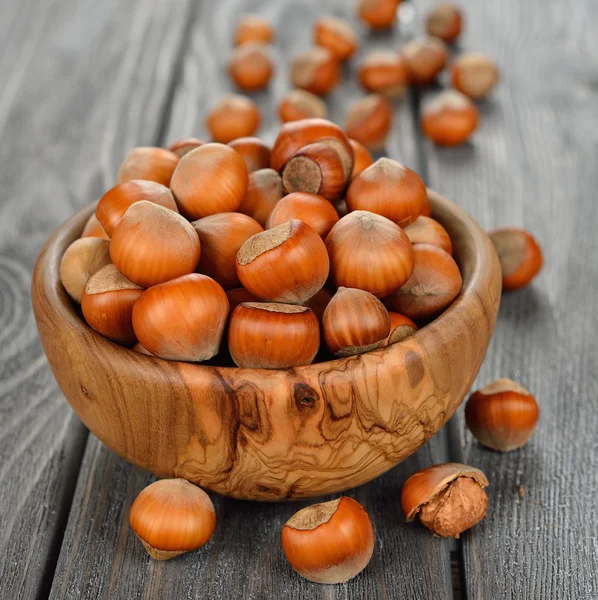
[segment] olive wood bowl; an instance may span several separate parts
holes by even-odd
[[[115,453],[160,477],[182,477],[212,491],[237,498],[273,501],[311,497],[340,491],[368,482],[413,453],[443,426],[465,397],[480,367],[493,331],[501,295],[501,275],[498,260],[489,238],[464,210],[429,190],[433,216],[449,231],[454,247],[454,255],[463,275],[463,290],[451,306],[435,320],[401,342],[369,353],[287,370],[255,370],[173,362],[142,355],[109,342],[88,327],[59,282],[60,259],[70,243],[77,239],[94,208],[90,205],[71,218],[50,237],[37,260],[32,283],[33,308],[45,353],[62,391],[84,424]]]

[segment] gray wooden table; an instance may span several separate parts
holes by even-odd
[[[280,527],[298,505],[265,505],[214,497],[219,522],[214,537],[204,549],[162,564],[150,560],[128,527],[128,511],[135,496],[152,478],[113,455],[74,416],[50,373],[37,336],[29,299],[30,274],[37,254],[50,232],[70,215],[112,186],[119,163],[134,145],[163,145],[188,134],[205,138],[204,117],[211,104],[231,87],[224,70],[236,15],[249,10],[264,14],[276,24],[278,71],[268,91],[257,95],[265,117],[260,135],[271,142],[279,125],[274,108],[287,87],[288,58],[310,44],[310,24],[319,13],[353,17],[352,1],[344,0],[18,0],[0,2],[0,599],[157,598],[236,598],[557,599],[594,600],[598,599],[598,354],[596,305],[598,250],[598,11],[594,0],[463,0],[468,26],[460,47],[485,52],[497,59],[505,76],[495,96],[482,106],[483,124],[471,143],[454,150],[437,149],[420,138],[416,121],[422,99],[417,94],[396,105],[394,129],[385,152],[422,173],[430,185],[468,210],[486,228],[507,223],[529,227],[543,244],[546,266],[530,288],[504,297],[494,339],[476,385],[504,375],[521,382],[539,398],[542,419],[535,437],[524,449],[505,456],[482,449],[464,429],[461,413],[417,454],[377,480],[351,492],[372,514],[376,530],[376,551],[368,568],[350,583],[334,587],[313,585],[292,573],[279,548]],[[433,538],[423,528],[404,524],[398,499],[404,479],[421,467],[450,458],[483,468],[491,482],[489,518],[456,542]],[[397,33],[364,37],[363,48],[398,47],[421,29],[421,16],[432,0],[417,0],[403,7],[403,24]],[[328,99],[332,118],[340,122],[348,103],[360,93],[348,68],[343,83]]]

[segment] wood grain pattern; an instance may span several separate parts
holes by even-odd
[[[429,184],[460,204],[486,228],[502,225],[526,226],[539,240],[546,256],[544,269],[530,288],[504,296],[493,341],[476,385],[482,385],[500,377],[511,377],[532,391],[540,403],[540,420],[536,434],[525,448],[505,456],[482,448],[463,427],[456,431],[455,457],[484,470],[490,482],[488,519],[462,538],[467,598],[488,600],[510,598],[595,599],[598,595],[598,468],[596,448],[598,375],[595,302],[597,242],[595,192],[598,182],[598,75],[598,42],[594,33],[598,24],[598,13],[593,0],[463,2],[468,25],[459,49],[485,52],[498,61],[503,80],[491,98],[480,106],[483,120],[471,143],[450,151],[427,145]],[[435,2],[418,0],[416,6],[421,13]]]
[[[59,265],[65,249],[78,237],[93,208],[83,210],[61,227],[45,246],[36,265],[32,285],[32,300],[39,331],[48,360],[63,392],[83,422],[117,454],[161,477],[182,477],[213,491],[236,498],[266,500],[297,499],[341,491],[370,481],[408,456],[441,428],[462,401],[478,371],[492,333],[500,298],[500,267],[488,236],[462,211],[433,192],[428,193],[434,217],[448,230],[463,277],[462,293],[444,314],[399,344],[358,356],[286,370],[239,369],[170,362],[138,354],[113,344],[88,328],[79,316],[59,280]]]
[[[113,181],[117,166],[131,144],[153,142],[180,43],[178,32],[183,29],[188,2],[147,0],[131,3],[85,0],[26,0],[22,2],[2,2],[0,9],[0,180],[2,184],[0,220],[0,597],[14,599],[43,597],[49,589],[88,433],[62,397],[42,352],[30,305],[29,290],[34,260],[49,233],[68,216],[97,197]],[[153,43],[142,49],[142,42],[150,39]]]

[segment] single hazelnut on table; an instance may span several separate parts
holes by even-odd
[[[200,241],[192,225],[180,215],[162,206],[145,201],[140,201],[132,205],[121,219],[112,236],[110,243],[110,254],[112,261],[119,271],[132,282],[142,287],[148,287],[193,272],[198,264],[201,252]]]
[[[422,111],[421,124],[423,133],[436,144],[446,146],[457,146],[466,142],[477,128],[479,121],[479,111],[473,102],[466,96],[455,90],[445,90],[434,99],[425,105]]]
[[[281,128],[272,148],[271,157],[271,167],[280,173],[287,161],[295,155],[300,149],[309,144],[319,142],[325,142],[331,145],[342,155],[348,179],[353,167],[353,150],[346,134],[339,126],[325,119],[314,118],[285,123]]]
[[[247,14],[242,16],[238,23],[234,37],[234,41],[235,45],[240,45],[249,42],[262,42],[269,43],[274,40],[274,31],[271,22],[267,19],[258,15]]]
[[[197,138],[190,137],[188,138],[183,138],[176,141],[169,146],[168,150],[172,152],[181,158],[186,154],[192,150],[206,143]]]
[[[201,256],[196,270],[211,277],[225,289],[240,286],[236,271],[236,256],[238,251],[249,237],[264,230],[258,222],[246,215],[238,213],[220,213],[205,217],[192,223],[201,243]]]
[[[198,487],[183,479],[163,479],[148,485],[137,497],[132,505],[129,518],[131,527],[151,557],[157,560],[168,560],[186,552],[194,550],[206,544],[214,532],[216,521],[214,506],[208,495]]]
[[[474,99],[482,99],[486,97],[498,83],[499,77],[499,70],[496,64],[493,60],[481,53],[468,53],[457,57],[453,62],[451,68],[451,77],[452,85],[460,92]]]
[[[341,154],[331,145],[325,142],[315,142],[302,147],[286,164],[282,171],[282,180],[285,193],[300,192],[319,195],[329,200],[339,199],[344,191],[347,178]]]
[[[328,114],[328,110],[326,105],[322,99],[308,91],[300,89],[295,89],[290,91],[284,96],[280,102],[278,111],[280,119],[283,123],[310,118],[326,118]]]
[[[541,269],[543,262],[543,257],[541,249],[538,243],[531,233],[523,229],[511,227],[503,227],[491,231],[489,235],[498,255],[502,273],[502,286],[504,291],[516,290],[526,286],[532,281]]]
[[[209,143],[191,151],[182,158],[172,178],[171,188],[181,212],[188,218],[192,220],[221,212],[233,212],[238,209],[247,189],[248,181],[248,171],[242,156],[235,150],[223,144]]]
[[[249,302],[238,305],[231,315],[228,331],[228,345],[231,356],[236,365],[242,368],[282,369],[311,364],[318,351],[320,343],[320,328],[318,319],[310,308],[291,304]]]
[[[261,114],[255,102],[246,96],[231,94],[223,96],[208,114],[207,127],[214,141],[219,143],[226,144],[238,138],[253,136],[260,126],[261,120]]]
[[[291,63],[291,71],[290,75],[293,86],[297,88],[304,89],[319,96],[324,96],[331,92],[338,84],[341,74],[340,64],[336,57],[328,49],[320,47],[315,47],[296,56]]]
[[[484,488],[488,486],[488,480],[482,471],[476,468],[456,463],[447,463],[433,466],[417,472],[406,481],[402,489],[401,500],[402,508],[408,523],[419,517],[420,522],[438,536],[459,538],[460,534],[480,522],[486,515],[488,499]]]
[[[337,291],[324,311],[322,320],[323,334],[326,345],[331,353],[338,357],[345,357],[364,353],[376,349],[382,345],[390,332],[390,319],[386,309],[380,300],[368,292],[360,289],[341,287]]]
[[[229,75],[237,87],[246,91],[254,91],[259,90],[267,86],[272,76],[274,68],[273,64],[272,49],[269,45],[261,42],[247,42],[235,48],[229,61],[228,66]]]
[[[65,289],[72,299],[80,303],[83,290],[91,275],[110,263],[110,242],[106,239],[95,237],[86,237],[74,241],[67,249],[62,258],[60,268],[60,279]]]
[[[131,180],[114,187],[104,194],[98,203],[95,213],[97,218],[108,235],[112,236],[116,227],[128,209],[135,203],[141,201],[147,201],[164,207],[178,213],[178,208],[171,191],[168,187],[152,181],[138,180]]]
[[[391,27],[395,24],[397,17],[397,11],[401,0],[359,0],[357,6],[359,18],[372,29],[386,29]]]
[[[90,217],[84,227],[80,237],[83,238],[92,237],[96,237],[108,240],[109,236],[108,235],[99,222],[94,212]]]
[[[368,148],[378,150],[383,148],[392,126],[392,108],[384,97],[376,94],[372,94],[354,102],[350,106],[345,119],[344,128],[349,137],[361,143]]]
[[[439,247],[426,244],[417,244],[412,247],[415,260],[415,266],[409,280],[383,300],[388,309],[398,312],[412,319],[425,319],[436,316],[449,306],[460,293],[462,285],[462,278],[458,266],[450,255]]]
[[[442,225],[433,219],[425,216],[420,216],[413,222],[404,229],[405,232],[413,245],[420,243],[429,244],[440,248],[452,256],[452,242],[449,235]]]
[[[353,179],[346,192],[346,200],[349,211],[364,210],[378,214],[389,219],[401,227],[405,227],[417,219],[421,214],[427,201],[427,190],[420,176],[409,168],[387,157],[382,157]]]
[[[414,268],[414,256],[411,244],[406,234],[398,225],[382,216],[366,211],[357,210],[349,213],[335,224],[326,238],[326,247],[329,253],[331,275],[335,285],[365,290],[378,297],[384,297],[403,285],[410,277]]]
[[[304,305],[310,308],[314,313],[320,322],[322,320],[324,312],[326,308],[330,302],[333,296],[326,288],[322,288],[313,296],[304,303]]]
[[[396,99],[404,96],[409,86],[409,71],[405,58],[396,52],[389,50],[378,50],[370,53],[364,60],[359,67],[358,78],[361,85],[364,89],[370,92],[379,94],[391,99]]]
[[[395,312],[389,311],[390,327],[390,332],[387,338],[383,341],[382,346],[383,347],[397,343],[408,337],[417,331],[418,327],[413,321],[404,315]]]
[[[306,224],[295,219],[283,224],[255,235],[248,239],[237,254],[237,274],[243,286],[260,299],[271,302],[281,302],[295,304],[302,304],[321,289],[328,278],[329,270],[329,258],[324,243],[318,234]]]
[[[276,205],[271,213],[267,223],[267,228],[271,228],[282,224],[292,219],[297,219],[307,224],[324,240],[331,229],[339,219],[339,217],[334,207],[329,201],[322,197],[314,194],[299,192],[295,192],[289,194],[281,199]]]
[[[264,228],[272,211],[284,194],[282,180],[278,172],[269,168],[258,170],[249,174],[247,189],[239,207],[237,211],[253,218]]]
[[[362,144],[354,139],[350,139],[350,143],[354,153],[354,160],[352,172],[350,178],[351,181],[368,167],[374,163],[374,159],[368,149]]]
[[[228,143],[228,145],[239,153],[242,157],[247,167],[249,173],[270,167],[270,155],[271,151],[270,147],[257,137],[246,137],[238,138]]]
[[[168,187],[170,183],[172,175],[179,161],[179,157],[171,151],[162,148],[152,147],[137,147],[130,151],[120,167],[117,176],[116,184],[120,184],[130,180],[147,180],[154,181]]]
[[[127,346],[133,345],[136,341],[132,323],[132,315],[133,307],[143,290],[120,274],[113,264],[108,264],[92,275],[87,282],[81,297],[81,307],[84,318],[88,325],[96,332],[116,343]]]
[[[322,16],[315,22],[314,39],[316,46],[327,48],[338,60],[343,61],[348,59],[356,52],[358,45],[358,38],[351,24],[344,19],[331,16]]]
[[[455,5],[445,2],[441,2],[434,7],[428,14],[426,20],[426,29],[428,34],[441,39],[445,42],[450,43],[454,42],[460,35],[462,27],[462,16],[461,12]]]
[[[467,402],[465,409],[465,418],[467,426],[481,444],[492,449],[503,452],[509,452],[525,445],[534,433],[539,416],[539,408],[536,400],[530,392],[515,382],[508,379],[499,379],[472,394]]]
[[[367,566],[373,553],[375,538],[373,527],[369,516],[361,504],[349,497],[342,497],[336,500],[312,505],[300,510],[283,525],[281,539],[282,547],[287,559],[295,571],[310,581],[326,584],[343,583],[354,577]]]
[[[409,73],[409,78],[411,83],[418,86],[425,86],[430,85],[444,68],[448,60],[448,51],[443,41],[438,38],[430,37],[429,38],[417,39],[411,41],[402,49],[401,54],[405,60]]]
[[[208,276],[202,274],[192,273],[152,287],[143,292],[134,306],[132,317],[133,327],[138,340],[151,354],[168,360],[198,362],[210,359],[218,353],[229,311],[228,298],[221,286]]]
[[[249,292],[249,291],[242,287],[226,290],[226,292],[230,307],[230,314],[240,304],[246,302],[259,302],[259,298]]]

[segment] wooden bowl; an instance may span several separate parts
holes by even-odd
[[[33,307],[45,353],[62,391],[82,421],[100,440],[125,459],[162,477],[183,477],[207,489],[236,498],[276,501],[312,497],[344,490],[370,481],[414,452],[446,423],[466,395],[482,363],[496,321],[501,291],[500,265],[489,238],[464,211],[432,191],[428,192],[434,216],[449,231],[464,283],[460,296],[439,318],[398,344],[360,355],[288,370],[252,370],[172,362],[142,355],[116,345],[89,329],[59,282],[59,264],[64,251],[80,234],[94,207],[87,207],[65,223],[49,238],[38,259],[32,281]]]

